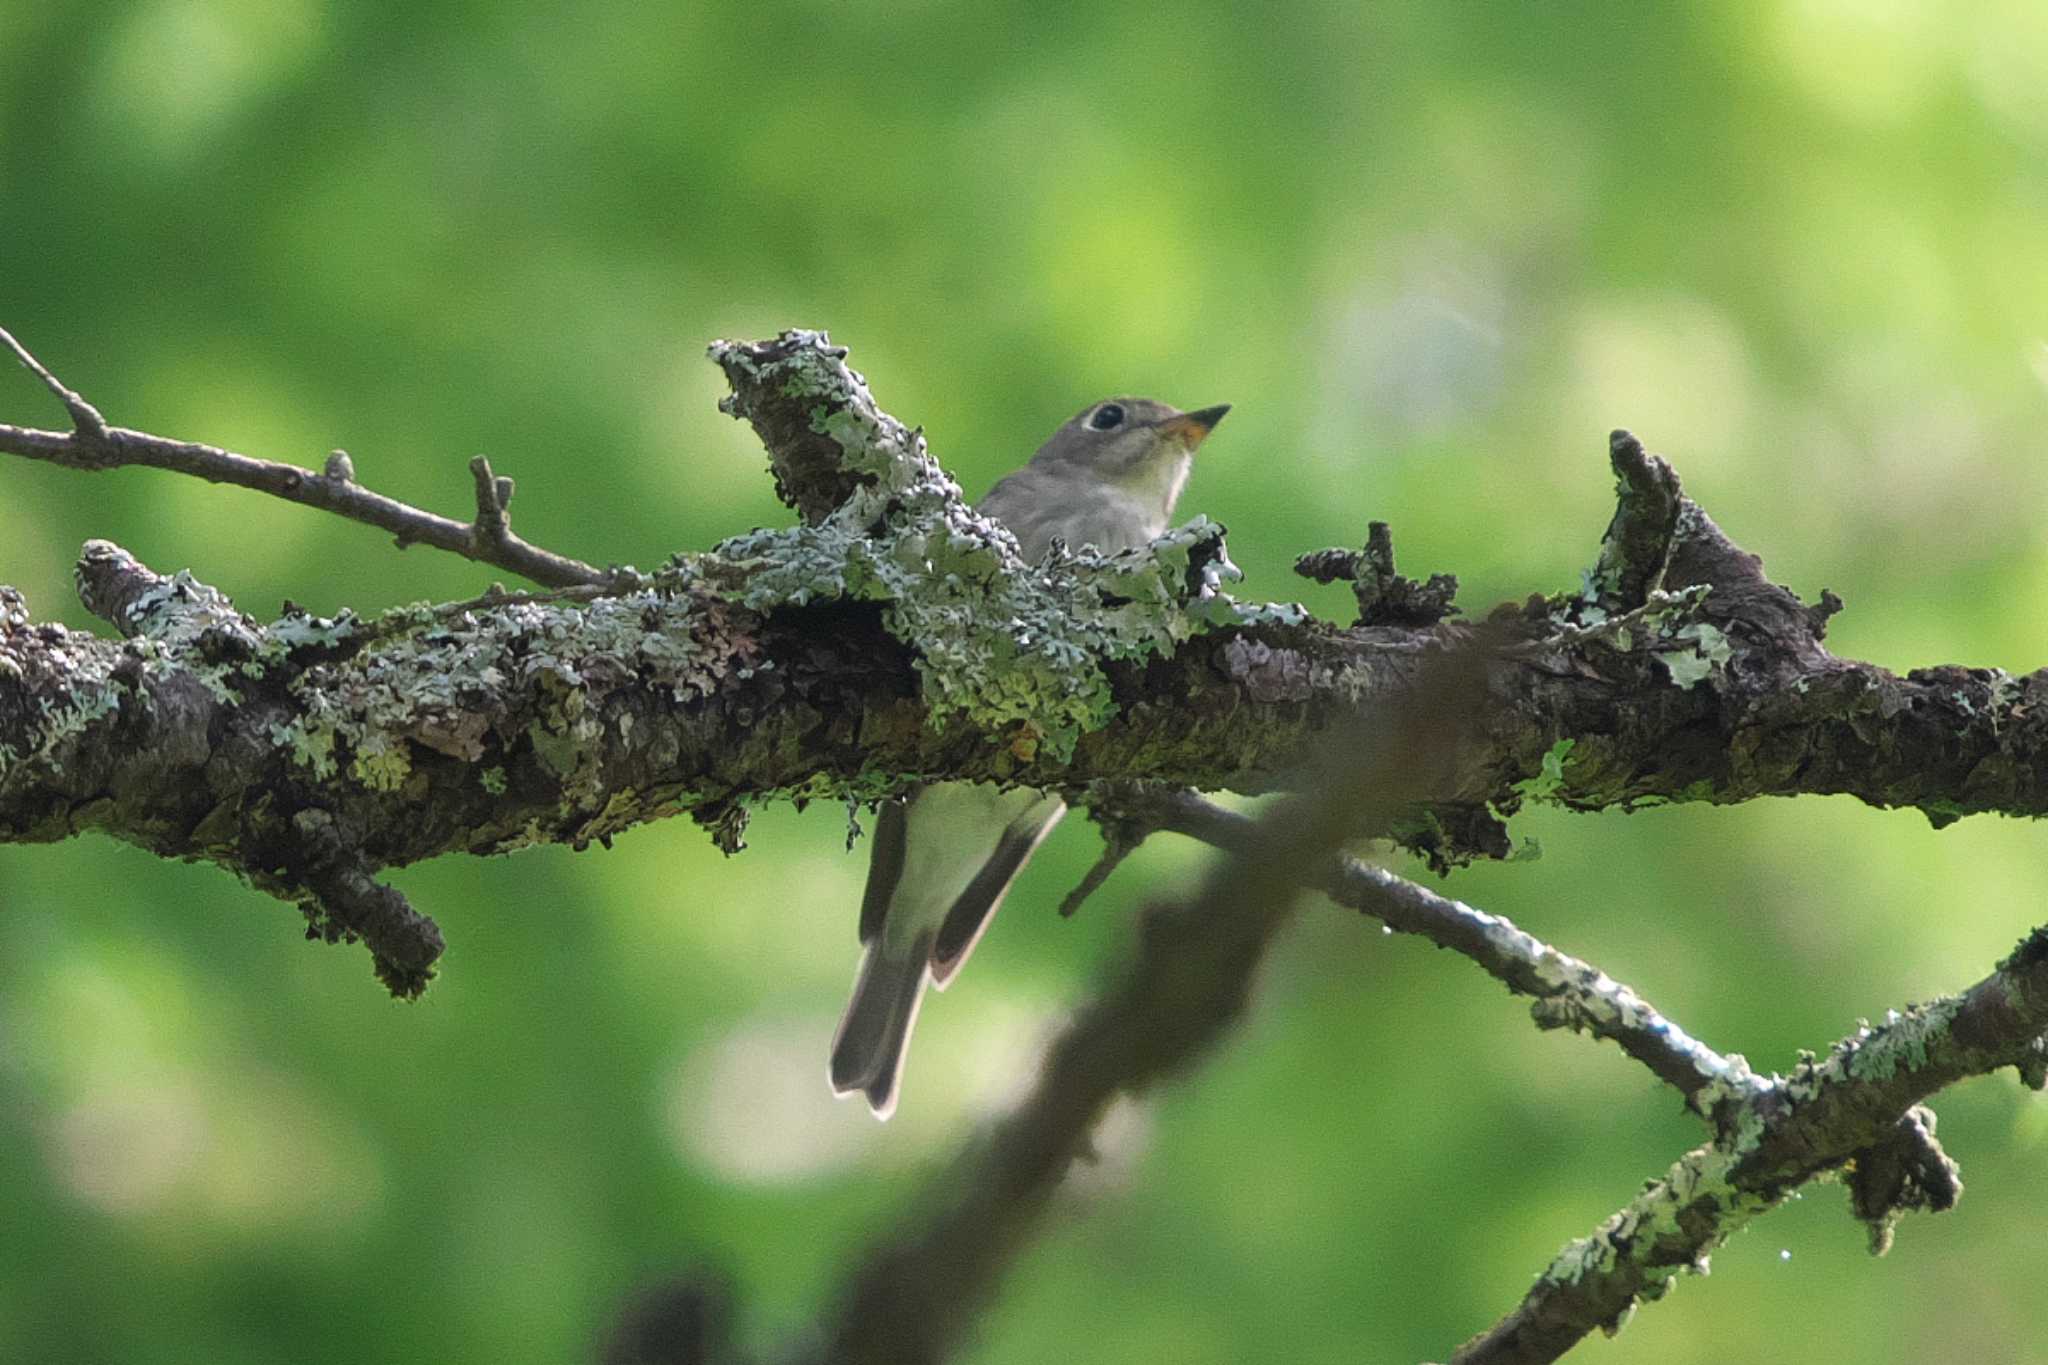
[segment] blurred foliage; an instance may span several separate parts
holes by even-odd
[[[1715,3],[884,4],[504,5],[373,0],[0,2],[0,319],[118,422],[307,464],[344,445],[373,487],[462,516],[473,451],[519,478],[516,525],[565,553],[641,565],[783,517],[747,432],[717,414],[708,340],[823,325],[976,493],[1084,402],[1113,391],[1234,405],[1183,505],[1229,522],[1248,591],[1342,613],[1345,595],[1289,578],[1291,556],[1393,521],[1405,569],[1461,573],[1469,607],[1575,584],[1609,512],[1608,428],[1635,428],[1778,581],[1847,598],[1830,643],[1899,669],[1938,661],[2034,668],[2048,607],[2043,377],[2048,377],[2048,9],[2035,0],[1719,0]],[[851,1252],[1028,1071],[1033,1049],[1124,941],[1135,907],[1198,876],[1205,854],[1161,839],[1070,924],[1048,913],[1096,850],[1078,819],[1035,862],[960,988],[927,1010],[900,1114],[886,1129],[825,1093],[824,1052],[851,969],[862,855],[844,856],[840,813],[768,811],[734,861],[680,822],[600,852],[438,862],[398,877],[452,938],[442,981],[415,1007],[385,999],[360,952],[301,944],[295,915],[220,876],[93,839],[0,854],[0,1358],[54,1363],[582,1359],[630,1289],[708,1266],[733,1276],[751,1340],[798,1329]],[[1252,1023],[1201,1076],[1124,1108],[986,1327],[975,1361],[1406,1361],[1439,1356],[1511,1306],[1534,1272],[1699,1136],[1672,1099],[1611,1049],[1531,1030],[1521,1008],[1459,961],[1312,907],[1271,965]],[[2048,903],[2038,830],[1982,819],[1934,835],[1918,817],[1807,801],[1596,819],[1525,815],[1545,859],[1459,874],[1451,889],[1601,963],[1711,1042],[1778,1069],[1888,1006],[1974,981]],[[2048,1108],[2001,1075],[1936,1102],[1970,1188],[1955,1214],[1910,1222],[1883,1262],[1826,1187],[1758,1226],[1626,1330],[1630,1360],[2019,1358],[2048,1336],[2033,1201],[2048,1163]],[[162,570],[189,567],[262,615],[288,596],[321,610],[473,595],[490,574],[255,495],[137,471],[91,476],[0,460],[0,571],[42,615],[88,626],[67,585],[78,543],[106,535]],[[0,415],[55,426],[48,396],[8,366]]]

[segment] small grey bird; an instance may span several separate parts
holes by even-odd
[[[927,983],[945,988],[973,949],[1018,871],[1066,810],[1058,794],[964,782],[920,787],[904,801],[884,803],[878,816],[858,933],[864,949],[851,999],[831,1049],[830,1080],[837,1095],[863,1091],[876,1117],[886,1119],[894,1110],[905,1052]],[[1023,468],[999,481],[978,507],[1015,534],[1027,561],[1041,559],[1054,537],[1111,553],[1143,545],[1164,532],[1189,471],[1194,450],[1229,409],[1225,404],[1185,413],[1149,398],[1113,398],[1090,406],[1062,425]]]

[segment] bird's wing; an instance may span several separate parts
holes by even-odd
[[[876,1115],[886,1117],[894,1107],[903,1061],[927,980],[943,985],[967,957],[1019,868],[1065,809],[1061,798],[1034,791],[961,783],[940,783],[919,788],[907,801],[886,803],[879,809],[859,929],[865,949],[850,1002],[832,1046],[829,1075],[835,1092],[864,1091]]]
[[[1067,809],[1060,797],[1026,790],[1004,794],[1014,799],[1006,803],[1015,811],[997,839],[991,853],[950,906],[931,948],[932,983],[943,990],[971,952],[1021,867]]]
[[[885,801],[879,806],[871,843],[871,862],[858,925],[859,941],[865,945],[881,930],[888,907],[901,879],[905,859],[907,802],[916,798],[917,793],[913,792],[904,800]]]

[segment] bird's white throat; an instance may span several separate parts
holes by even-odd
[[[1115,487],[1134,501],[1142,511],[1147,529],[1140,544],[1163,533],[1191,471],[1192,457],[1185,449],[1178,449],[1171,456],[1141,461],[1116,480]]]

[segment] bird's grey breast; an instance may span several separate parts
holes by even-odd
[[[1104,480],[1079,477],[1070,472],[1049,472],[1038,466],[1029,466],[1001,480],[977,506],[977,510],[1000,521],[1017,537],[1025,560],[1036,562],[1057,536],[1074,549],[1089,544],[1108,554],[1143,545],[1165,532],[1172,499],[1159,496],[1166,490],[1134,489]]]

